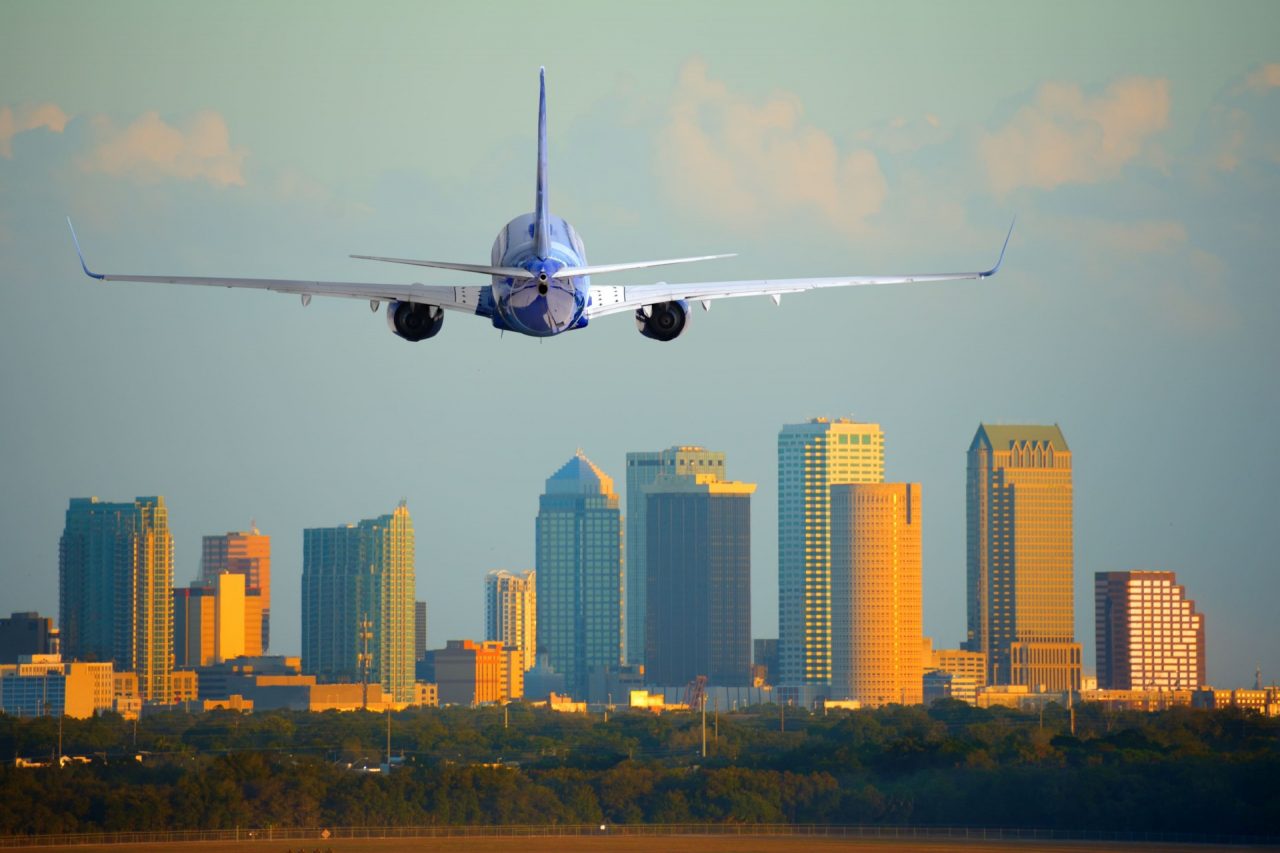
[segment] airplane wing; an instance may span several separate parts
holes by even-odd
[[[704,309],[709,309],[711,300],[749,296],[770,296],[778,303],[783,294],[802,292],[815,289],[851,286],[901,284],[983,279],[993,276],[999,271],[1013,228],[1012,224],[995,265],[988,270],[968,272],[870,276],[843,276],[823,278],[780,279],[617,286],[594,286],[590,288],[590,303],[586,312],[590,319],[671,300],[683,300],[702,303]]]
[[[96,273],[87,267],[73,227],[67,219],[82,267],[86,275],[102,281],[121,281],[255,289],[300,295],[305,305],[314,296],[329,296],[368,300],[375,311],[377,302],[394,300],[432,305],[464,313],[475,314],[484,288],[480,286],[468,286],[464,287],[393,284],[220,277],[167,276]]]

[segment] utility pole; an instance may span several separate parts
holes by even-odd
[[[391,769],[391,710],[389,706],[386,711],[386,761],[388,774]]]
[[[371,638],[371,623],[366,612],[361,616],[359,637],[362,650],[358,657],[361,671],[362,693],[362,709],[368,711],[368,693],[369,673],[371,662],[371,657],[369,651],[369,642]]]
[[[504,722],[504,731],[508,728],[509,721],[508,717],[508,713],[509,705],[506,703],[503,704]]]
[[[713,699],[714,717],[714,742],[718,747],[718,696]]]
[[[780,709],[780,733],[785,733],[785,703],[781,701],[779,705]]]

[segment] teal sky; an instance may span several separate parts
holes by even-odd
[[[753,635],[776,636],[776,434],[781,425],[823,413],[876,421],[885,429],[888,478],[923,483],[926,633],[950,647],[964,636],[964,453],[979,422],[1059,422],[1075,454],[1077,634],[1093,669],[1092,573],[1130,568],[1173,569],[1207,617],[1209,681],[1224,687],[1280,678],[1278,525],[1280,310],[1276,229],[1280,201],[1280,7],[1273,3],[893,4],[614,4],[0,4],[0,542],[0,609],[57,613],[57,548],[68,498],[163,494],[170,505],[180,585],[197,575],[200,536],[257,524],[273,537],[273,650],[297,652],[302,529],[379,516],[407,497],[417,533],[418,593],[429,601],[431,645],[482,633],[481,578],[488,569],[532,567],[537,499],[546,478],[580,447],[622,486],[625,452],[694,442],[727,452],[730,475],[760,484],[753,505]],[[62,217],[72,215],[92,265],[121,272],[460,284],[458,277],[348,260],[350,252],[484,263],[499,227],[532,206],[538,65],[547,66],[552,210],[576,225],[595,264],[725,251],[739,257],[665,274],[683,280],[971,269],[991,264],[1012,214],[1020,217],[1002,274],[986,283],[840,291],[719,303],[670,346],[644,340],[624,315],[550,342],[499,335],[482,320],[449,314],[440,337],[414,346],[392,336],[362,303],[221,290],[91,282],[79,272]]]

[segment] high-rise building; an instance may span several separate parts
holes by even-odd
[[[1195,690],[1206,684],[1204,615],[1196,611],[1195,602],[1187,598],[1183,587],[1177,584],[1175,573],[1160,571],[1095,572],[1095,637],[1098,686],[1103,689],[1156,691]]]
[[[60,635],[51,618],[39,616],[37,612],[14,612],[9,618],[0,618],[0,664],[16,664],[23,655],[47,655],[60,653]]]
[[[778,501],[779,597],[779,669],[773,683],[791,688],[806,687],[815,695],[822,695],[832,681],[830,492],[833,485],[884,481],[884,437],[878,424],[839,419],[815,418],[806,423],[785,425],[778,435],[779,490]]]
[[[778,640],[774,638],[754,638],[753,643],[753,661],[754,669],[758,672],[761,684],[774,684],[778,675]]]
[[[523,697],[524,670],[520,651],[499,641],[486,641],[479,643],[469,640],[449,640],[445,648],[430,651],[438,692],[439,704],[456,704],[473,706],[484,703],[516,701]]]
[[[646,502],[643,489],[661,476],[710,474],[721,480],[726,478],[724,453],[695,446],[676,446],[660,451],[629,452],[626,456],[626,498],[625,623],[626,627],[625,646],[627,663],[643,665],[646,650],[647,544]]]
[[[1074,641],[1072,455],[1058,426],[981,424],[969,448],[967,471],[967,588],[968,634],[965,649],[986,653],[990,685],[1019,685],[1056,691],[1080,688],[1082,647]]]
[[[260,647],[264,655],[269,646],[270,620],[270,537],[260,533],[256,526],[252,526],[249,532],[235,532],[203,537],[201,571],[200,579],[207,585],[215,583],[218,576],[227,572],[243,575],[246,579],[245,586],[247,595],[257,595],[261,604],[261,640],[252,644]]]
[[[302,593],[302,670],[324,681],[380,683],[382,691],[397,703],[414,700],[415,579],[413,526],[406,506],[403,502],[390,514],[338,527],[304,530]]]
[[[173,664],[172,588],[173,570],[173,544],[168,525],[167,509],[162,497],[141,497],[130,503],[104,503],[95,498],[74,498],[70,501],[59,549],[59,581],[60,615],[64,655],[84,660],[111,661],[117,669],[136,672],[141,699],[167,704],[172,698],[170,678]]]
[[[750,501],[756,484],[722,481],[716,473],[661,476],[643,489],[646,500],[647,577],[645,681],[661,685],[682,685],[704,675],[712,685],[749,687],[751,680],[750,583]]]
[[[414,643],[415,653],[415,662],[419,662],[424,659],[427,649],[427,603],[423,601],[415,601],[415,639]]]
[[[246,576],[225,571],[210,582],[197,581],[187,588],[173,590],[174,638],[175,665],[184,668],[207,666],[243,656],[256,657],[261,655],[261,599],[256,590],[245,590]]]
[[[495,570],[488,573],[485,578],[485,640],[498,641],[521,652],[522,672],[535,666],[537,649],[536,572],[532,571],[516,574],[507,571]]]
[[[838,484],[831,488],[832,698],[857,700],[867,707],[894,704],[918,704],[922,701],[923,665],[921,490],[919,483]]]
[[[567,691],[580,700],[586,698],[592,668],[615,667],[621,663],[623,641],[621,520],[613,480],[579,451],[546,481],[545,493],[540,497],[536,528],[536,584],[537,640],[540,651],[546,651],[550,666],[565,677]]]

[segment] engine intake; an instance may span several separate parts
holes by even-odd
[[[415,342],[421,341],[435,336],[441,329],[444,317],[444,310],[438,306],[392,300],[387,307],[387,317],[388,325],[392,332],[403,339]]]
[[[673,340],[683,333],[690,321],[690,313],[688,303],[682,299],[648,305],[638,310],[635,315],[637,327],[641,334],[648,338],[665,342]]]

